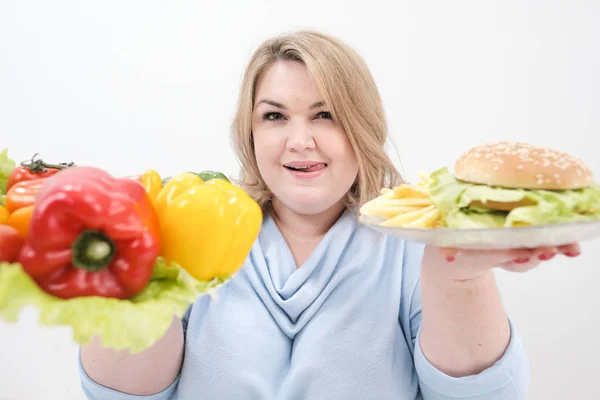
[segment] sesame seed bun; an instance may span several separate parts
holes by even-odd
[[[477,146],[470,149],[461,155],[455,163],[454,174],[457,179],[470,183],[509,188],[560,190],[578,189],[589,187],[593,182],[594,177],[589,167],[579,159],[566,153],[555,150],[517,142],[497,142]]]

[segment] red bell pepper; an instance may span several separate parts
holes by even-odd
[[[20,236],[18,231],[10,226],[6,225],[0,225],[0,262],[7,262],[11,263],[15,262],[22,247],[24,243],[24,239]]]
[[[49,164],[40,159],[36,159],[37,153],[30,159],[32,160],[22,162],[19,166],[12,171],[8,177],[6,188],[6,192],[17,183],[31,180],[35,180],[52,176],[64,169],[74,166],[74,163]]]
[[[93,167],[74,167],[46,179],[39,190],[25,243],[18,259],[24,269],[41,288],[50,294],[64,299],[83,296],[97,296],[126,299],[138,294],[149,283],[160,248],[158,220],[150,201],[141,183],[125,178],[115,178],[104,171]]]

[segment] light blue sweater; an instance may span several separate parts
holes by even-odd
[[[173,384],[162,392],[151,396],[132,396],[99,385],[89,378],[80,364],[82,388],[90,400],[194,400],[203,399],[226,400],[331,400],[444,399],[515,400],[524,399],[529,379],[529,363],[511,322],[512,334],[510,344],[502,359],[481,374],[457,379],[443,374],[429,363],[420,349],[421,303],[419,285],[419,271],[423,250],[422,246],[379,234],[357,223],[353,214],[346,212],[331,229],[302,267],[296,270],[292,254],[273,220],[266,216],[260,235],[243,268],[234,279],[220,289],[216,300],[204,295],[190,309],[182,322],[186,333],[185,356],[181,374]]]

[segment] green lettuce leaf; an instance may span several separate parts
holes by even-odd
[[[0,204],[5,205],[4,200],[6,192],[6,186],[8,178],[11,173],[16,167],[16,162],[8,157],[8,149],[5,149],[0,152]]]
[[[600,188],[596,185],[584,189],[556,191],[544,190],[511,189],[475,184],[459,181],[445,167],[431,173],[432,182],[429,189],[432,200],[440,209],[444,226],[455,228],[473,228],[502,227],[528,225],[539,225],[596,220],[600,219]],[[473,201],[478,201],[484,204],[488,201],[505,202],[516,202],[527,199],[534,204],[518,207],[509,212],[503,212],[470,205]]]
[[[448,214],[443,217],[444,226],[454,228],[468,229],[485,228],[497,228],[504,227],[506,222],[506,217],[505,213],[495,212],[483,212],[463,210],[459,210],[459,211]]]
[[[128,300],[113,299],[96,296],[74,298],[65,300],[47,294],[25,273],[20,264],[0,263],[0,317],[9,322],[16,322],[22,309],[27,306],[34,306],[39,310],[40,322],[43,326],[67,325],[72,328],[74,341],[82,345],[88,343],[93,336],[98,336],[103,346],[119,350],[128,349],[132,354],[141,351],[151,346],[165,334],[174,316],[181,317],[187,309],[202,294],[213,294],[214,290],[230,279],[216,279],[208,282],[196,280],[178,265],[169,265],[160,257],[156,263],[151,280],[145,289],[136,296]]]
[[[457,181],[453,175],[449,172],[447,168],[441,168],[430,173],[431,182],[429,189],[430,197],[440,210],[442,214],[453,214],[459,206],[459,202],[463,193],[474,185]]]

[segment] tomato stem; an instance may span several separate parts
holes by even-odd
[[[61,170],[72,167],[74,166],[74,162],[54,164],[47,163],[40,159],[35,158],[40,154],[37,153],[29,160],[21,162],[21,165],[27,168],[32,172],[47,172],[47,169],[56,169]]]
[[[74,267],[82,268],[90,272],[97,272],[102,270],[108,266],[112,261],[116,252],[115,246],[112,240],[101,231],[84,230],[79,236],[77,240],[72,247],[72,263]]]

